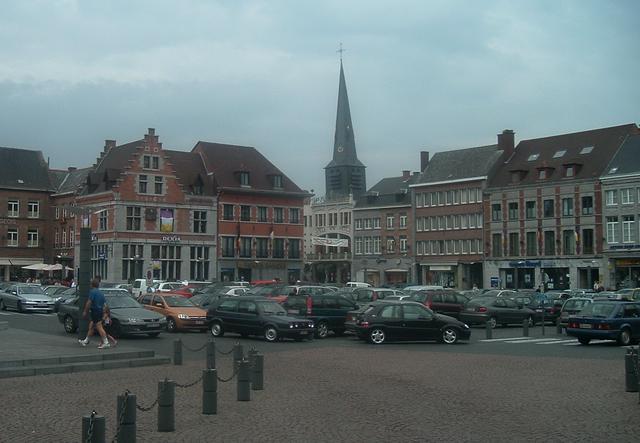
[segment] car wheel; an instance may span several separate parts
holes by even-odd
[[[375,328],[373,329],[372,329],[369,335],[369,339],[371,343],[376,344],[383,344],[386,339],[386,335],[384,329],[379,328]]]
[[[624,328],[620,333],[620,335],[617,340],[619,344],[623,346],[627,346],[631,344],[631,333],[629,329],[628,328]]]
[[[222,337],[224,334],[224,330],[221,324],[221,323],[216,321],[211,324],[210,329],[211,333],[213,337]]]
[[[495,329],[496,328],[498,323],[496,317],[490,317],[488,321],[489,324],[491,329]]]
[[[327,337],[329,332],[327,323],[323,321],[320,321],[316,326],[316,337],[322,339],[326,338]]]
[[[167,320],[167,325],[166,327],[168,332],[175,333],[177,329],[177,325],[175,319],[174,319],[170,317]]]
[[[76,332],[77,328],[76,322],[74,320],[70,315],[66,315],[64,318],[63,324],[64,326],[65,332],[69,333],[73,333]]]
[[[269,342],[273,342],[277,341],[278,337],[278,332],[276,328],[272,326],[267,326],[264,330],[264,338]]]
[[[442,342],[446,343],[447,344],[455,344],[458,340],[458,332],[456,329],[451,327],[446,327],[442,332],[442,337],[441,335]]]
[[[583,345],[588,345],[590,341],[590,339],[588,338],[578,338],[579,343]]]
[[[529,327],[531,327],[535,326],[535,321],[533,317],[531,315],[527,317],[527,322]]]

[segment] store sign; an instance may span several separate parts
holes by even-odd
[[[634,266],[640,266],[640,259],[617,259],[616,261],[615,259],[615,264],[617,267]]]
[[[610,244],[609,249],[614,250],[635,249],[640,248],[640,245],[636,244],[624,244],[622,245],[611,245]]]
[[[179,236],[175,235],[169,235],[165,236],[162,236],[162,241],[165,242],[180,242],[181,240]]]
[[[529,268],[538,267],[541,265],[541,261],[533,261],[527,260],[525,261],[513,261],[509,262],[509,266],[512,267],[524,267]]]

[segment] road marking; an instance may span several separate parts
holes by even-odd
[[[3,315],[8,316],[13,315],[11,313],[7,312],[0,312],[0,315]]]
[[[555,339],[554,341],[535,343],[538,345],[558,344],[562,344],[573,343],[573,344],[578,343],[576,339],[562,340]]]
[[[590,344],[595,344],[612,343],[612,341],[610,340],[592,340],[591,339]],[[575,343],[569,343],[563,345],[565,346],[571,346],[580,345],[579,341]]]
[[[531,338],[533,339],[524,340],[510,341],[506,341],[506,343],[529,343],[546,342],[550,342],[554,343],[560,340],[561,339],[553,338],[543,338],[535,339]]]
[[[512,340],[529,340],[529,337],[511,337],[507,338],[487,339],[478,340],[484,342],[496,342]]]

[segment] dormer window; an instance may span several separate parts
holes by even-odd
[[[250,177],[249,172],[243,171],[239,173],[240,186],[250,186]]]
[[[282,189],[283,187],[283,179],[282,175],[272,175],[272,180],[273,188],[278,189]]]
[[[512,170],[511,173],[511,182],[514,183],[518,183],[522,181],[528,172],[524,170]]]
[[[582,154],[582,155],[591,153],[594,148],[593,146],[586,146],[581,149],[580,154]]]
[[[567,165],[565,168],[565,177],[574,177],[575,175],[575,166],[573,165]]]
[[[543,180],[547,179],[551,176],[553,172],[553,168],[545,167],[543,168],[539,168],[538,171],[538,178],[539,180]]]
[[[532,154],[528,157],[528,161],[531,162],[537,160],[539,157],[539,153],[535,153],[537,154]]]
[[[559,158],[563,157],[566,153],[566,150],[558,150],[560,151],[556,151],[553,157],[554,158]]]

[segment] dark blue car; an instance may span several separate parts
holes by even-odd
[[[640,339],[640,302],[604,301],[594,301],[574,316],[569,317],[567,328],[567,335],[576,337],[581,344],[587,345],[592,339],[607,340],[615,340],[621,345],[626,346]]]

